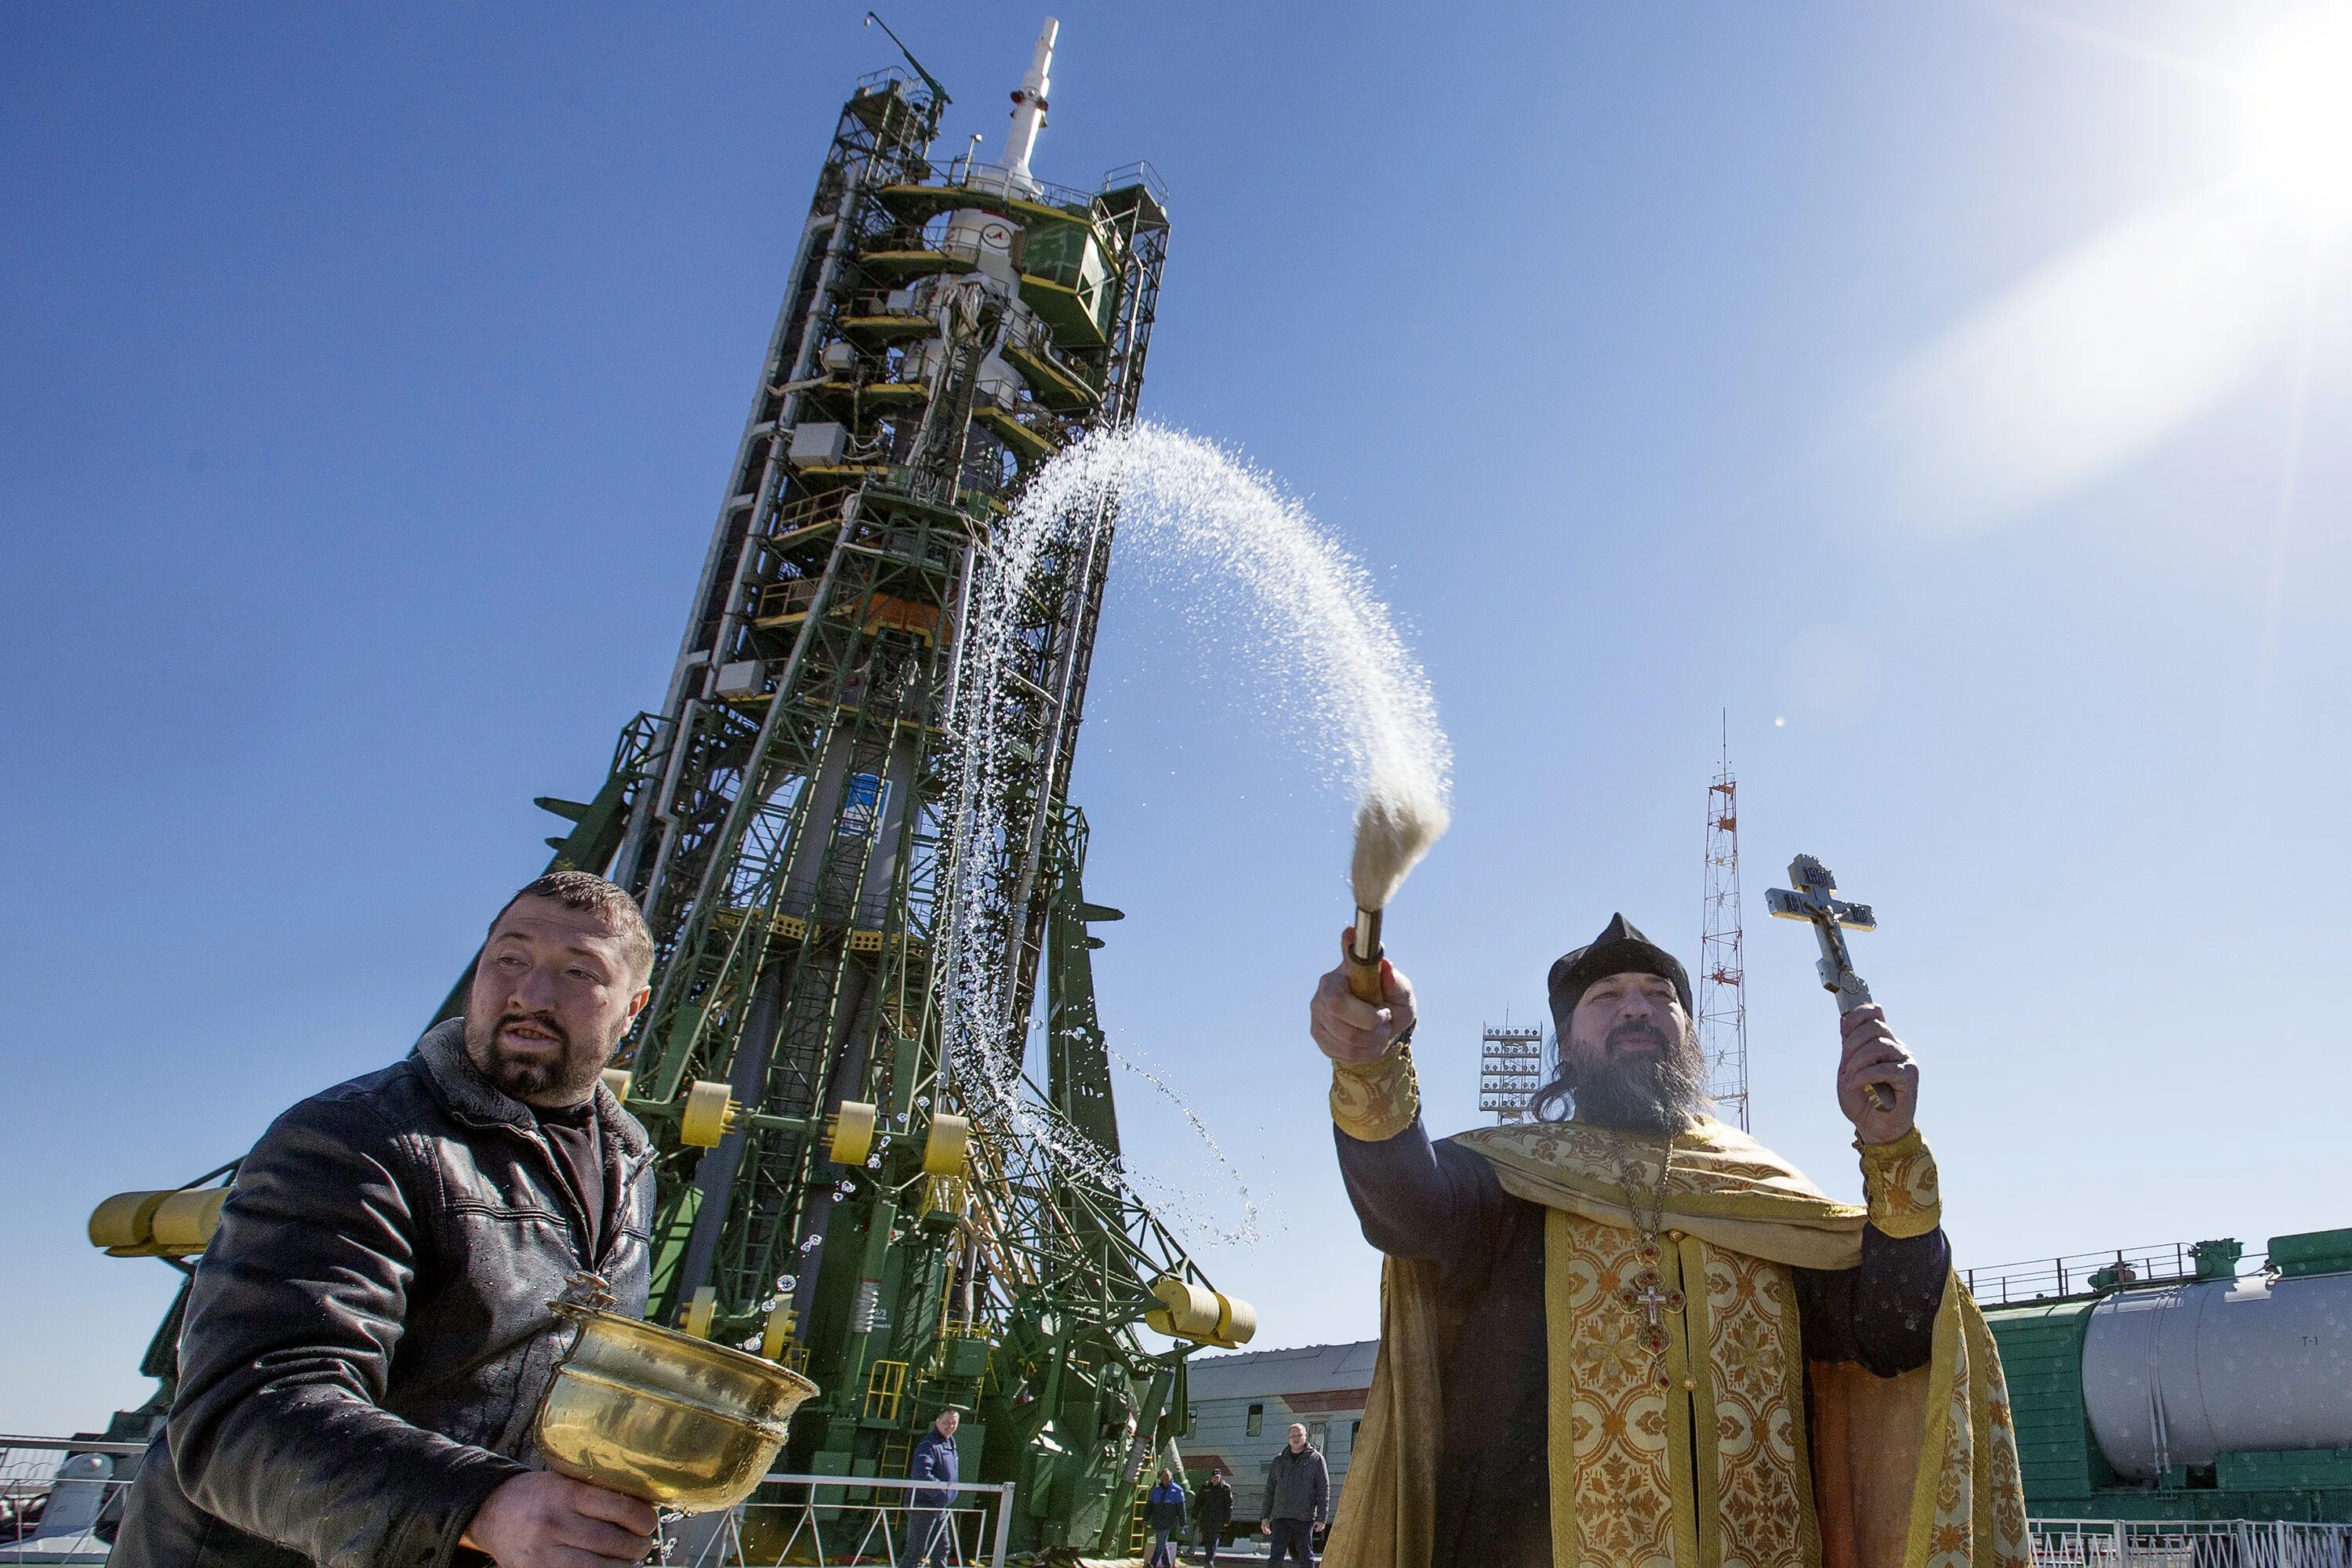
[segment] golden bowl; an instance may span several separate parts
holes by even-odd
[[[809,1380],[771,1361],[638,1321],[562,1300],[553,1310],[578,1324],[577,1337],[552,1376],[537,1417],[537,1447],[555,1472],[688,1514],[728,1509],[750,1494],[774,1461],[793,1411],[819,1390]]]

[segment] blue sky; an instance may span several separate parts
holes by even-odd
[[[1040,174],[1076,184],[1144,155],[1170,184],[1176,230],[1145,406],[1279,473],[1367,562],[1423,656],[1457,753],[1456,824],[1391,913],[1391,950],[1423,987],[1425,1093],[1441,1131],[1471,1122],[1480,1023],[1537,1012],[1545,964],[1617,910],[1695,952],[1705,791],[1723,708],[1742,785],[1757,1130],[1835,1191],[1856,1184],[1829,1089],[1835,1029],[1801,931],[1761,919],[1761,892],[1797,849],[1821,854],[1884,918],[1856,956],[1925,1067],[1924,1107],[1962,1261],[2351,1224],[2334,1119],[2352,1085],[2332,995],[2352,936],[2340,844],[2351,757],[2346,246],[2310,235],[2305,188],[2248,177],[2247,69],[2305,15],[2292,6],[1909,5],[1065,6]],[[0,56],[0,697],[10,756],[0,1114],[0,1428],[69,1430],[143,1396],[133,1365],[173,1286],[163,1265],[99,1258],[80,1232],[100,1196],[188,1179],[237,1153],[284,1103],[401,1053],[554,826],[530,797],[593,790],[621,722],[658,699],[824,141],[853,78],[893,58],[856,6],[555,7],[19,7]],[[1095,825],[1092,895],[1130,912],[1097,957],[1104,1015],[1121,1055],[1168,1078],[1213,1130],[1267,1213],[1265,1240],[1202,1248],[1220,1284],[1259,1303],[1266,1345],[1370,1333],[1376,1277],[1333,1174],[1304,1000],[1342,924],[1348,810],[1171,598],[1115,583],[1076,787]],[[1040,11],[903,0],[887,16],[957,95],[941,155],[1001,126]],[[1171,1108],[1123,1074],[1129,1149],[1222,1224],[1239,1208]]]

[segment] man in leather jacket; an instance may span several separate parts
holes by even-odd
[[[505,1568],[606,1568],[643,1558],[657,1521],[646,1504],[537,1468],[532,1433],[538,1403],[569,1338],[547,1308],[577,1270],[601,1275],[625,1314],[642,1312],[648,1292],[652,1186],[650,1142],[597,1077],[647,996],[652,942],[624,890],[597,877],[553,872],[519,892],[491,925],[470,986],[467,1016],[435,1026],[404,1060],[305,1100],[280,1116],[247,1157],[192,1286],[180,1342],[178,1390],[165,1426],[131,1488],[112,1561],[116,1568],[424,1568],[492,1558]]]

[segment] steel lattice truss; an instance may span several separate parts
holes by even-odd
[[[845,105],[767,354],[664,710],[633,723],[594,801],[543,803],[576,822],[558,860],[607,871],[640,899],[657,942],[654,995],[625,1047],[631,1104],[662,1148],[654,1316],[800,1361],[824,1392],[794,1426],[794,1461],[829,1474],[890,1465],[938,1402],[962,1403],[988,1431],[985,1470],[1055,1504],[1024,1518],[1022,1544],[1095,1550],[1122,1545],[1138,1464],[1183,1422],[1181,1353],[1149,1351],[1137,1332],[1164,1278],[1206,1282],[1124,1176],[1103,1035],[1094,1012],[1088,923],[1118,917],[1083,900],[1084,819],[1066,799],[1116,525],[1110,508],[1058,521],[1017,584],[986,595],[1011,518],[1036,466],[1087,432],[1129,423],[1140,391],[1169,230],[1156,181],[1139,165],[1087,194],[927,160],[940,105],[934,94],[882,72]],[[961,795],[957,718],[968,617],[984,595],[997,605],[992,708],[999,750],[982,801]],[[993,965],[996,1016],[950,1031],[942,973],[956,950]],[[696,1093],[731,1100],[733,1117],[713,1148],[683,1139]],[[971,1123],[969,1168],[926,1167],[950,1111]],[[875,1108],[872,1142],[840,1163],[843,1106]],[[1047,990],[1042,1076],[1024,1062],[1042,977]],[[994,261],[970,237],[992,223],[1015,237]],[[974,1059],[950,1060],[949,1036],[992,1042]]]

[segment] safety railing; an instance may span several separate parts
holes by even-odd
[[[903,1478],[769,1474],[754,1499],[726,1512],[688,1518],[667,1525],[664,1560],[673,1568],[842,1568],[927,1561],[954,1568],[1005,1568],[1015,1490],[1013,1483],[940,1483]],[[128,1485],[144,1445],[0,1434],[0,1564],[99,1564],[106,1562],[119,1493]],[[2352,1524],[2231,1521],[2189,1521],[2037,1519],[2028,1523],[2035,1568],[2352,1568]],[[916,1505],[918,1490],[955,1495],[944,1510]]]
[[[1148,161],[1135,161],[1106,172],[1099,188],[1105,193],[1137,185],[1141,185],[1164,210],[1170,205],[1167,187],[1156,170]]]
[[[1006,194],[1011,188],[1007,174],[999,164],[980,162],[971,156],[961,156],[943,167],[933,164],[934,177],[943,185],[974,190],[992,195]],[[1096,193],[1037,179],[1033,174],[1028,184],[1035,188],[1034,195],[1021,190],[1013,192],[1038,204],[1061,208],[1076,216],[1090,216]]]
[[[940,214],[925,221],[920,229],[893,228],[863,242],[868,254],[915,256],[919,254],[939,257],[943,262],[962,264],[960,268],[936,268],[969,270],[981,266],[985,247],[977,237],[957,237],[949,214]]]
[[[0,1434],[0,1564],[36,1563],[50,1564],[100,1563],[107,1558],[110,1542],[96,1532],[102,1518],[119,1517],[120,1508],[110,1508],[132,1474],[144,1445]]]
[[[892,1478],[771,1474],[752,1500],[725,1513],[687,1519],[669,1528],[669,1568],[845,1568],[851,1564],[939,1563],[955,1568],[1003,1568],[1009,1547],[1014,1483],[941,1483]],[[954,1504],[943,1510],[917,1506],[917,1491],[955,1493]]]
[[[2029,1527],[2033,1563],[2040,1568],[2352,1568],[2352,1524],[2229,1521],[2192,1521],[2051,1520],[2031,1520]]]
[[[2177,1242],[2113,1249],[2015,1263],[1961,1269],[1963,1282],[1979,1306],[1988,1307],[2082,1296],[2119,1286],[2186,1280],[2198,1277],[2197,1243]],[[2251,1258],[2238,1268],[2259,1265],[2259,1258]]]
[[[1043,361],[1069,381],[1097,395],[1100,391],[1098,372],[1073,359],[1055,343],[1050,331],[1033,319],[1023,319],[1007,325],[1004,342],[1006,348]]]
[[[894,1564],[912,1559],[959,1568],[1005,1568],[1015,1487],[1011,1483],[943,1483],[889,1478],[771,1474],[752,1500],[727,1512],[688,1517],[665,1525],[665,1561],[673,1568],[844,1568],[853,1564]],[[0,1564],[97,1565],[107,1562],[119,1495],[128,1485],[144,1445],[0,1435]],[[953,1504],[944,1510],[916,1506],[915,1491],[954,1493]]]

